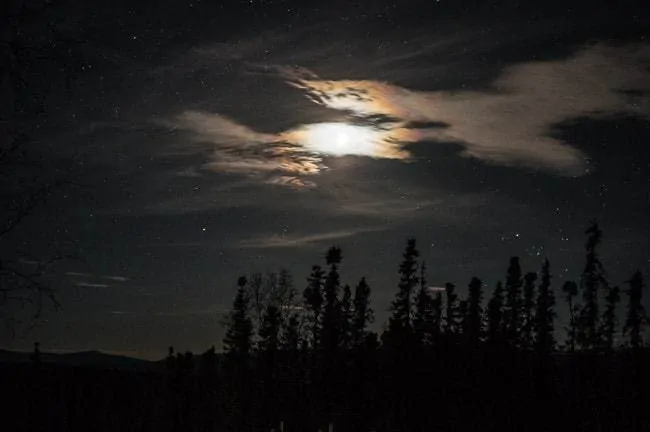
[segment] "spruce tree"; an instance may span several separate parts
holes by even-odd
[[[445,286],[446,301],[445,314],[445,333],[448,335],[452,335],[458,333],[458,319],[459,317],[457,301],[458,300],[458,296],[455,291],[455,285],[452,283],[446,283]]]
[[[578,323],[577,342],[583,350],[590,350],[597,347],[601,339],[600,331],[599,302],[599,295],[602,288],[606,288],[606,284],[603,267],[599,260],[597,250],[602,238],[602,232],[597,223],[593,223],[585,232],[588,236],[586,246],[586,263],[581,277],[580,286],[583,300],[583,304],[578,317]]]
[[[507,271],[506,286],[505,285],[506,293],[504,312],[505,337],[509,344],[513,346],[518,346],[521,327],[521,312],[522,302],[521,298],[522,280],[522,273],[518,257],[512,257]]]
[[[279,339],[281,323],[281,314],[277,305],[269,305],[266,310],[262,318],[262,321],[259,332],[259,340],[258,344],[260,352],[272,355],[276,353],[279,346]]]
[[[567,345],[570,352],[574,352],[577,340],[578,328],[578,313],[580,309],[579,306],[574,303],[574,300],[578,294],[578,287],[576,283],[572,281],[568,281],[564,283],[562,290],[565,295],[569,310],[569,325],[567,329]]]
[[[612,352],[614,348],[614,337],[616,330],[617,323],[616,308],[620,300],[620,288],[615,286],[616,287],[609,287],[607,293],[605,300],[605,310],[602,319],[602,326],[600,333],[602,336],[602,341],[603,347],[606,352]]]
[[[502,340],[503,336],[504,323],[503,322],[503,306],[504,302],[503,293],[503,285],[501,281],[499,281],[496,286],[490,299],[488,302],[486,314],[487,324],[486,336],[488,343],[495,344]]]
[[[535,300],[535,283],[537,279],[537,274],[533,272],[528,272],[524,278],[523,298],[522,311],[522,316],[521,323],[522,321],[521,339],[521,347],[524,349],[530,349],[533,345],[534,314]]]
[[[340,332],[340,342],[341,348],[345,351],[349,350],[352,345],[353,308],[352,303],[352,295],[350,286],[346,284],[343,289],[343,293],[341,298],[339,322]]]
[[[315,348],[320,344],[321,330],[321,319],[323,303],[323,294],[324,272],[320,266],[316,265],[312,267],[312,271],[308,279],[308,284],[304,291],[303,296],[306,308],[309,313],[307,320],[308,322],[310,337],[309,343]]]
[[[245,277],[238,278],[238,287],[232,309],[230,313],[227,331],[223,341],[224,351],[231,364],[244,365],[248,364],[252,341],[252,322],[249,313],[249,299],[246,291],[247,281]]]
[[[457,315],[458,319],[457,326],[460,335],[466,336],[466,327],[468,307],[468,303],[467,299],[463,299],[458,302]]]
[[[364,346],[365,341],[367,334],[367,327],[369,323],[373,322],[374,318],[374,313],[370,306],[370,288],[365,278],[362,278],[357,285],[355,289],[355,293],[353,303],[352,339],[352,346],[358,349]]]
[[[412,321],[411,317],[412,311],[412,301],[413,291],[418,284],[417,267],[417,260],[419,253],[416,247],[416,242],[414,238],[409,238],[403,256],[403,260],[399,267],[400,279],[397,294],[391,304],[390,310],[392,313],[389,319],[388,328],[384,335],[387,340],[401,344],[410,340],[412,333]]]
[[[421,346],[430,345],[433,334],[433,324],[434,320],[433,301],[428,288],[425,274],[426,267],[423,261],[420,267],[419,288],[416,295],[415,302],[415,310],[413,318],[413,328],[416,339]]]
[[[328,251],[326,257],[326,261],[329,268],[325,281],[323,290],[324,300],[322,322],[322,332],[323,336],[322,345],[322,349],[334,356],[340,341],[340,322],[341,304],[339,300],[340,282],[340,276],[338,270],[338,266],[341,262],[342,258],[341,249],[337,247],[331,247]]]
[[[470,282],[469,287],[469,291],[467,301],[467,309],[464,326],[465,339],[470,346],[477,346],[480,341],[480,339],[482,332],[482,304],[483,296],[482,287],[483,283],[480,279],[473,277]]]
[[[272,304],[267,306],[262,319],[259,332],[259,351],[258,366],[259,364],[258,386],[259,390],[255,399],[258,404],[258,417],[266,429],[276,423],[277,419],[277,398],[275,394],[277,391],[277,367],[281,321],[281,314],[278,306]]]
[[[287,319],[283,322],[281,334],[281,346],[283,351],[292,355],[297,355],[301,343],[300,322],[297,313],[289,313]]]
[[[432,320],[433,318],[432,327],[432,334],[434,343],[438,342],[440,337],[442,327],[443,301],[442,294],[439,290],[433,298],[432,305]]]
[[[552,352],[555,346],[554,329],[553,323],[555,315],[554,311],[555,299],[551,285],[550,264],[547,258],[542,266],[541,277],[541,282],[539,286],[536,304],[536,311],[534,317],[535,327],[534,325],[535,335],[535,350],[540,354],[548,354]]]
[[[638,350],[643,345],[642,336],[642,331],[643,327],[648,321],[645,309],[642,302],[644,283],[643,276],[641,272],[637,270],[628,282],[629,287],[628,294],[628,301],[625,325],[624,328],[624,334],[629,337],[629,344],[634,350]]]

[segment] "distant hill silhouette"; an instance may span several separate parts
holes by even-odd
[[[94,350],[70,353],[58,354],[45,352],[41,353],[41,363],[46,364],[107,369],[150,371],[163,371],[164,365],[164,361],[151,361],[118,355],[105,353]],[[31,363],[31,352],[21,352],[5,350],[0,350],[0,365],[4,364]]]

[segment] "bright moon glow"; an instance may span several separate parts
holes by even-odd
[[[292,141],[298,141],[305,149],[319,153],[334,156],[355,155],[375,157],[379,155],[381,151],[382,132],[373,129],[369,127],[358,126],[341,123],[318,123],[305,126],[288,132],[288,138]]]

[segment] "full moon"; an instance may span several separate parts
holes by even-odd
[[[355,155],[376,157],[380,153],[382,137],[380,132],[370,127],[359,126],[342,123],[317,123],[304,126],[288,132],[285,137],[290,141],[298,142],[306,149],[322,154],[333,156]]]

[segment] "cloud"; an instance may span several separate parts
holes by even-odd
[[[650,89],[647,79],[647,64],[650,59],[650,46],[644,45],[617,47],[600,44],[586,47],[569,59],[519,64],[506,69],[492,85],[493,91],[427,92],[412,90],[387,83],[368,80],[322,80],[300,68],[281,67],[276,70],[289,84],[301,90],[314,103],[362,117],[380,115],[395,117],[408,122],[440,122],[448,126],[443,128],[413,129],[401,139],[405,142],[436,140],[456,141],[464,147],[463,155],[502,165],[517,165],[552,171],[559,174],[578,175],[585,172],[585,154],[551,136],[552,126],[568,119],[583,116],[600,117],[622,113],[649,116],[648,100],[639,93]],[[634,97],[630,97],[630,90],[636,90]]]
[[[300,247],[308,246],[322,242],[336,240],[354,236],[363,233],[380,231],[386,228],[378,227],[367,227],[357,229],[337,230],[328,232],[313,234],[277,234],[239,241],[239,246],[246,248],[277,248]]]
[[[101,276],[105,279],[118,282],[125,282],[130,280],[129,278],[122,276]]]
[[[552,136],[553,126],[565,120],[582,116],[600,117],[623,112],[643,116],[650,115],[646,64],[650,58],[650,47],[642,45],[619,47],[600,44],[585,47],[568,59],[517,64],[504,70],[488,91],[420,91],[385,82],[369,80],[323,79],[315,72],[305,67],[276,64],[246,63],[247,73],[281,80],[300,91],[311,103],[341,112],[345,121],[301,124],[276,134],[263,133],[219,113],[185,110],[168,121],[174,128],[190,132],[188,147],[198,143],[208,154],[208,159],[201,169],[215,172],[248,176],[260,182],[297,188],[315,188],[319,182],[312,177],[327,169],[324,159],[332,156],[355,155],[378,159],[412,160],[408,147],[418,142],[449,141],[459,143],[463,148],[462,155],[505,166],[520,166],[566,175],[583,175],[586,171],[586,154]],[[184,170],[182,175],[195,176],[198,172]]]
[[[97,283],[93,283],[81,281],[77,282],[74,282],[74,285],[79,287],[98,288],[107,288],[111,286],[112,285]]]
[[[90,279],[101,279],[116,282],[126,282],[130,280],[128,277],[117,275],[99,275],[87,273],[79,272],[74,272],[66,272],[66,275],[77,278]],[[106,287],[111,286],[100,283],[76,282],[75,283],[76,286],[97,287]]]
[[[195,142],[204,143],[209,154],[208,161],[200,168],[221,173],[244,175],[260,179],[264,182],[299,187],[306,187],[312,184],[307,181],[302,181],[296,176],[316,174],[323,170],[322,158],[276,135],[259,133],[220,114],[191,111],[185,111],[167,123],[178,129],[189,131],[194,135],[190,138]],[[190,171],[189,176],[195,176],[197,171]],[[188,176],[187,171],[183,171],[183,175]]]

